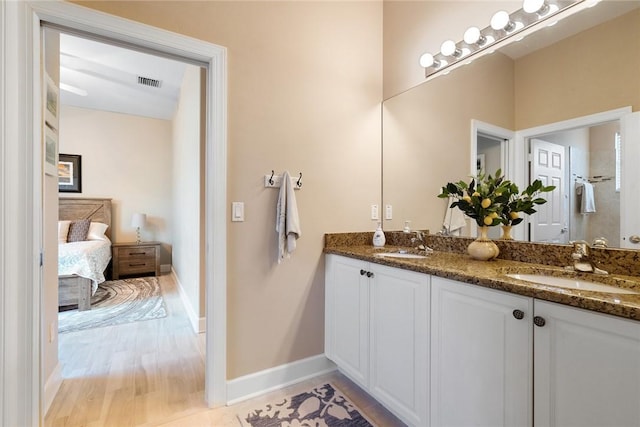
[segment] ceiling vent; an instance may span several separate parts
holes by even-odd
[[[138,76],[138,84],[151,87],[160,88],[162,83],[162,81],[146,77]]]

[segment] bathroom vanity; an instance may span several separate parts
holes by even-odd
[[[325,352],[344,374],[353,380],[407,424],[414,426],[452,426],[485,425],[498,426],[595,425],[638,426],[640,420],[640,278],[614,275],[605,279],[609,284],[620,278],[628,293],[619,294],[563,288],[526,282],[506,275],[519,270],[561,275],[566,274],[560,266],[540,265],[501,259],[489,262],[473,260],[463,253],[436,251],[423,258],[379,257],[369,244],[326,246],[326,315]],[[381,251],[396,252],[407,247],[387,246]]]

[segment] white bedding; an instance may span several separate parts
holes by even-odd
[[[104,282],[105,278],[103,274],[111,258],[111,242],[107,240],[90,240],[77,242],[59,244],[59,252],[58,275],[77,275],[92,280],[92,295],[96,291],[98,284]]]

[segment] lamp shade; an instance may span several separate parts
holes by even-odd
[[[134,213],[132,217],[132,221],[131,223],[132,227],[141,228],[143,228],[146,224],[146,214],[142,213]]]

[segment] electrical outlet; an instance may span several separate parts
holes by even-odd
[[[387,220],[391,220],[393,216],[392,211],[392,205],[388,204],[385,207],[385,219]]]
[[[379,220],[379,208],[377,204],[372,204],[371,207],[371,220]]]

